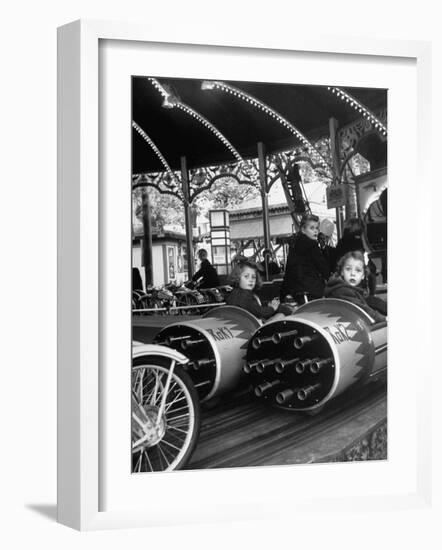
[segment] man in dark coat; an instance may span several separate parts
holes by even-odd
[[[276,261],[273,252],[269,249],[263,249],[263,261],[259,263],[259,267],[265,275],[266,271],[266,261],[267,263],[267,274],[271,277],[274,275],[280,274],[281,270]]]
[[[199,282],[198,287],[203,289],[206,288],[211,288],[219,286],[220,284],[217,272],[208,259],[208,255],[207,250],[201,248],[198,252],[198,256],[200,260],[200,267],[198,271],[192,276],[192,281]]]
[[[334,251],[334,261],[332,267],[332,271],[335,271],[340,258],[344,256],[347,252],[359,250],[364,254],[364,247],[362,239],[361,233],[357,234],[352,234],[348,232],[345,228],[342,238],[338,242],[336,247]]]

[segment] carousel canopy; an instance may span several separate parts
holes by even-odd
[[[188,169],[233,162],[237,159],[220,137],[224,137],[243,158],[255,158],[257,154],[257,142],[263,142],[268,153],[278,152],[296,147],[301,143],[299,138],[269,111],[263,110],[254,102],[253,98],[278,113],[311,141],[329,134],[328,126],[330,117],[336,118],[341,128],[362,117],[361,106],[374,114],[387,106],[387,90],[368,88],[340,88],[344,93],[348,93],[355,103],[336,93],[326,86],[301,85],[230,81],[225,83],[247,94],[242,96],[227,92],[201,80],[160,78],[152,80],[145,76],[135,76],[132,81],[133,102],[132,107],[133,122],[150,138],[166,161],[173,170],[179,170],[181,157],[186,156]],[[163,171],[164,167],[158,156],[138,131],[133,129],[133,174]],[[176,99],[182,107],[173,106]],[[213,125],[212,130],[202,119]],[[217,137],[213,127],[220,132]]]

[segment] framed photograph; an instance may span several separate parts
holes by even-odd
[[[135,25],[78,20],[59,29],[58,62],[58,235],[58,520],[80,530],[293,516],[331,507],[344,512],[357,505],[365,511],[427,506],[431,497],[430,434],[428,430],[430,361],[422,361],[430,348],[429,250],[419,246],[426,229],[426,210],[431,204],[431,185],[426,185],[428,165],[430,49],[428,43],[334,38],[283,37],[271,44],[261,39],[199,43],[186,36],[170,36]],[[320,455],[307,442],[297,456],[295,443],[285,446],[263,432],[263,425],[248,424],[257,437],[246,440],[241,460],[228,455],[229,439],[235,427],[232,416],[209,405],[226,390],[236,389],[237,373],[253,370],[252,386],[256,395],[265,393],[285,410],[283,439],[291,434],[290,419],[301,412],[316,413],[303,420],[305,433],[312,432],[324,405],[338,397],[339,384],[320,373],[355,363],[338,349],[354,336],[344,322],[324,324],[308,302],[300,307],[295,321],[264,324],[246,311],[203,312],[202,301],[197,304],[199,318],[185,317],[175,301],[154,306],[177,317],[152,339],[138,339],[140,322],[133,321],[133,267],[140,265],[142,291],[161,274],[166,285],[194,272],[192,245],[204,232],[192,230],[189,195],[196,190],[195,177],[219,164],[238,174],[238,163],[262,185],[262,165],[291,160],[291,167],[317,155],[312,168],[333,179],[333,154],[323,155],[320,140],[309,125],[316,115],[307,104],[313,93],[323,106],[332,99],[361,114],[359,128],[347,124],[349,133],[370,131],[369,151],[374,151],[370,178],[364,170],[330,181],[337,193],[323,193],[324,210],[347,203],[350,187],[359,192],[355,214],[372,227],[363,237],[384,248],[377,271],[386,270],[386,191],[388,175],[388,400],[385,384],[380,391],[378,414],[366,439],[358,437]],[[176,193],[188,211],[185,222],[190,241],[172,228],[157,235],[150,262],[157,274],[143,272],[144,263],[135,254],[134,185]],[[378,322],[378,342],[369,313],[352,304],[348,314],[364,336],[372,374],[386,374],[387,322]],[[281,371],[279,377],[260,377],[255,363],[269,361],[286,363],[292,357],[277,357],[265,346],[276,334],[291,341],[307,371],[296,385]],[[222,93],[271,120],[271,132],[284,127],[286,134],[249,152],[236,106],[225,107]],[[206,401],[213,423],[221,426],[212,436],[217,452],[205,452],[196,432],[201,421],[196,412]],[[305,92],[302,130],[287,117],[294,107],[277,103]],[[407,316],[402,312],[406,289],[402,269],[412,249],[420,257],[407,276],[407,287],[415,288],[416,300],[407,300]],[[232,116],[233,139],[209,118],[211,104]],[[183,130],[190,121],[208,132],[207,144],[185,143]],[[408,226],[407,212],[416,212],[414,189],[418,166],[420,177],[418,223]],[[260,406],[280,430],[281,417],[261,401],[247,402],[248,411]],[[235,213],[228,209],[230,232],[222,235],[226,243],[241,245],[234,231]],[[315,231],[330,232],[343,221],[322,216]],[[321,356],[311,357],[300,349],[313,339],[321,339]],[[297,197],[288,228],[309,203]],[[265,262],[265,228],[262,240],[250,233]],[[222,256],[223,270],[231,270],[225,249],[213,251]],[[221,369],[228,363],[238,368],[227,376]],[[358,374],[349,371],[342,393]],[[225,148],[213,156],[210,140]],[[247,354],[234,355],[239,338]],[[181,142],[183,146],[173,155],[168,148]],[[323,431],[337,428],[334,423],[320,425]],[[348,141],[348,165],[355,156]],[[258,121],[249,133],[261,135]],[[370,446],[378,444],[378,454],[371,454]],[[377,201],[379,212],[369,208]]]

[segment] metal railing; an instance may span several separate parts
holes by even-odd
[[[132,312],[133,314],[140,313],[159,313],[163,312],[171,314],[169,313],[176,311],[182,311],[187,310],[207,308],[211,308],[219,306],[226,305],[226,302],[218,302],[214,303],[209,303],[196,304],[180,306],[176,306],[156,308],[151,308],[133,309]]]

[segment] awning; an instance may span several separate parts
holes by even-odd
[[[237,96],[215,89],[202,89],[202,80],[190,79],[158,78],[158,82],[169,89],[183,102],[205,118],[223,134],[244,158],[255,158],[257,154],[257,142],[263,142],[268,153],[290,149],[300,144],[299,139],[272,116]],[[225,145],[202,123],[181,108],[162,108],[164,97],[146,76],[132,77],[133,93],[132,118],[151,138],[172,169],[180,169],[180,156],[186,156],[188,168],[234,162],[235,158]],[[232,85],[246,92],[282,115],[309,139],[314,139],[320,136],[328,136],[329,117],[337,118],[341,127],[360,118],[361,114],[355,107],[339,98],[325,86],[320,86],[230,81]],[[133,174],[165,170],[158,158],[137,131],[133,130]],[[370,110],[374,112],[387,107],[387,90],[370,88],[343,88]]]

